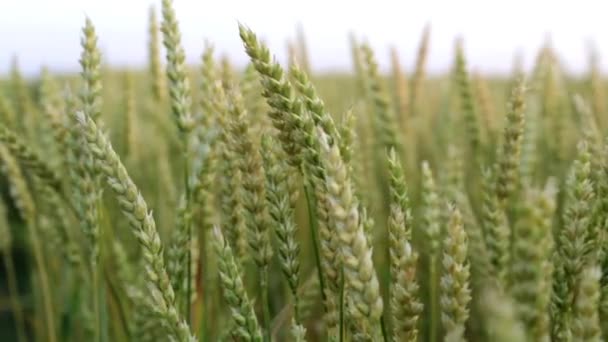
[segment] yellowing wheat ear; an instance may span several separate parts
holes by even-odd
[[[359,215],[359,210],[348,175],[346,168],[340,157],[338,146],[329,147],[329,137],[321,133],[320,139],[323,156],[327,163],[326,179],[328,191],[329,213],[336,225],[339,250],[344,272],[346,297],[348,300],[349,316],[356,322],[354,335],[366,340],[376,338],[378,334],[378,327],[383,308],[383,303],[380,296],[378,279],[372,261],[372,250],[363,229],[363,223]]]
[[[162,67],[160,45],[160,38],[159,36],[160,30],[155,7],[151,6],[149,10],[149,24],[148,31],[149,29],[148,46],[149,70],[152,81],[152,91],[155,101],[161,103],[165,100],[166,94],[166,81],[162,71]]]

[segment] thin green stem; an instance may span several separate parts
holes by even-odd
[[[118,307],[118,314],[121,326],[123,330],[127,336],[129,341],[132,340],[132,332],[129,326],[127,318],[128,316],[127,311],[119,293],[115,286],[110,279],[112,278],[107,273],[111,271],[106,268],[99,268],[103,270],[105,277],[107,286],[109,291],[110,296],[113,297]]]
[[[10,250],[7,250],[4,254],[4,262],[7,274],[7,280],[10,298],[15,322],[17,335],[19,342],[27,342],[22,308],[19,299],[19,295],[15,269],[14,265],[14,261]]]
[[[100,238],[99,233],[102,229],[102,217],[100,216],[101,206],[101,202],[99,198],[95,204],[98,223],[100,222],[97,228],[98,235],[97,237],[97,241],[92,241],[93,244],[97,244],[97,246],[92,246],[94,251],[91,255],[89,260],[91,285],[93,308],[95,335],[94,334],[95,341],[100,342],[102,341],[102,336],[103,330],[101,318],[100,293],[100,281],[99,272],[100,268],[99,261],[100,259],[99,254],[101,249],[102,239]],[[95,181],[97,187],[101,186],[98,177]]]
[[[270,342],[270,334],[271,330],[270,327],[271,323],[270,312],[270,305],[268,293],[268,266],[264,266],[261,270],[260,279],[260,289],[262,296],[263,317],[264,323],[264,342]]]
[[[29,220],[28,225],[30,229],[30,237],[33,249],[35,262],[39,273],[40,281],[40,288],[42,293],[45,316],[47,326],[48,340],[50,342],[56,342],[56,334],[55,330],[53,308],[50,288],[49,286],[48,277],[44,263],[44,259],[40,242],[38,238],[37,229],[36,230],[37,225],[33,222]]]
[[[294,314],[294,319],[296,324],[300,324],[299,305],[299,299],[297,295],[297,291],[295,291],[292,293],[294,302],[293,306]]]
[[[305,183],[304,188],[308,209],[308,216],[310,228],[311,236],[317,269],[320,287],[321,296],[324,303],[326,302],[326,295],[324,290],[325,288],[324,284],[323,275],[319,250],[318,239],[317,241],[318,231],[316,213],[316,207],[312,197],[310,186]]]
[[[101,197],[99,197],[97,201],[97,211],[99,219],[98,246],[100,254],[97,255],[95,262],[96,266],[95,270],[96,274],[96,301],[100,332],[99,336],[101,341],[106,342],[108,339],[108,315],[106,303],[107,301],[105,288],[105,283],[110,281],[105,276],[105,265],[101,256],[101,254],[105,249],[105,243],[108,241],[103,238],[110,232],[112,232],[113,226],[106,208]],[[99,189],[101,186],[101,180],[99,177],[96,182],[97,182]]]
[[[206,233],[204,229],[200,235],[200,242],[201,270],[200,274],[201,280],[201,299],[202,303],[199,310],[200,314],[199,331],[199,342],[205,342],[207,339],[207,323],[206,321],[208,305],[207,301],[208,299],[207,292],[207,271],[205,268],[205,262],[207,259],[206,237]]]
[[[191,284],[192,274],[191,259],[192,257],[190,247],[192,239],[192,230],[190,225],[188,223],[188,240],[187,263],[187,271],[186,278],[187,286],[185,302],[185,317],[189,325],[191,322],[191,296],[192,288]]]
[[[191,249],[192,233],[191,220],[187,218],[185,221],[188,238],[187,239],[187,256],[186,265],[187,269],[186,274],[186,282],[185,311],[184,316],[189,326],[191,323],[191,295],[192,287],[191,289],[192,269],[191,263],[192,253]],[[190,175],[190,150],[191,146],[189,133],[185,132],[183,133],[184,145],[184,181],[186,200],[186,215],[190,215],[190,210],[192,209],[191,202]]]
[[[437,277],[437,261],[435,255],[431,255],[430,259],[429,276],[430,285],[429,283],[430,309],[430,322],[429,341],[438,341],[438,310],[439,302],[438,304]]]
[[[339,292],[340,296],[339,301],[339,341],[342,342],[344,341],[344,330],[345,332],[344,325],[344,296],[345,292],[344,289],[345,281],[344,279],[343,268],[340,275],[340,288]]]
[[[290,304],[292,303],[286,303],[283,307],[275,316],[271,325],[272,327],[272,337],[277,336],[278,332],[288,320],[293,311],[296,307]],[[303,291],[310,286],[313,278],[314,274],[310,274],[307,278],[306,276],[307,281],[300,287],[300,291]],[[293,313],[295,319],[296,313]],[[299,322],[299,320],[296,321]]]
[[[384,315],[382,315],[380,319],[381,330],[383,339],[384,342],[388,342],[389,340],[386,324]]]
[[[92,278],[93,304],[95,319],[95,327],[96,331],[95,338],[97,342],[101,341],[102,329],[101,323],[100,302],[99,293],[100,289],[99,282],[99,272],[98,270],[99,266],[96,260],[92,260],[91,264]]]

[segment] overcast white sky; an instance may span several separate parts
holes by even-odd
[[[465,47],[472,67],[485,71],[510,71],[515,51],[522,51],[527,66],[531,63],[536,50],[550,31],[554,45],[571,69],[581,71],[586,67],[586,41],[593,40],[601,53],[608,56],[608,35],[600,35],[608,29],[604,1],[516,0],[503,1],[477,0],[419,0],[413,1],[365,0],[212,0],[174,0],[188,60],[197,63],[205,39],[211,40],[218,51],[228,54],[235,63],[242,65],[246,60],[237,32],[237,21],[243,22],[261,35],[279,59],[285,58],[286,37],[294,35],[296,23],[301,23],[307,35],[313,66],[318,70],[350,68],[347,32],[352,31],[370,40],[382,65],[388,65],[388,47],[392,44],[397,46],[406,67],[411,69],[420,33],[425,23],[430,21],[432,28],[429,68],[436,72],[445,70],[450,65],[454,37],[461,34],[465,39]],[[120,66],[139,66],[146,62],[147,21],[149,5],[154,4],[160,10],[160,0],[0,0],[0,73],[5,73],[14,54],[18,55],[22,68],[29,74],[37,72],[42,64],[56,70],[78,70],[80,28],[84,22],[85,15],[91,18],[97,29],[104,57],[110,64]]]

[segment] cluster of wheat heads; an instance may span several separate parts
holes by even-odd
[[[86,18],[81,38],[80,75],[55,75],[45,69],[36,80],[25,80],[16,61],[8,78],[0,81],[0,246],[6,302],[11,311],[6,340],[32,341],[599,341],[608,334],[608,154],[606,96],[596,54],[591,54],[589,73],[577,79],[566,74],[550,44],[541,49],[530,73],[516,67],[511,76],[500,79],[469,71],[463,41],[456,41],[452,74],[427,78],[425,70],[430,38],[429,26],[423,32],[415,65],[409,78],[396,50],[391,51],[392,73],[384,77],[369,42],[350,36],[354,73],[343,75],[313,75],[303,32],[290,44],[287,68],[278,63],[262,40],[247,25],[237,29],[250,63],[241,71],[205,43],[198,69],[186,65],[177,18],[170,0],[163,0],[160,21],[154,9],[150,9],[148,71],[105,69],[93,22]]]

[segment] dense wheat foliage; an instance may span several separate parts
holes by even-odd
[[[289,44],[289,61],[278,61],[247,23],[235,25],[233,34],[241,39],[249,64],[243,69],[218,56],[212,42],[202,44],[200,66],[186,65],[179,24],[171,0],[149,12],[149,67],[122,71],[105,67],[93,21],[83,18],[79,75],[57,75],[44,68],[38,78],[23,77],[16,57],[10,74],[0,81],[0,205],[1,307],[6,313],[0,333],[2,341],[434,341],[599,341],[608,338],[608,99],[596,54],[591,54],[588,74],[578,77],[567,75],[555,51],[548,45],[539,51],[533,70],[518,69],[502,78],[471,72],[464,40],[456,40],[451,74],[430,77],[425,69],[433,33],[424,27],[415,65],[405,66],[396,49],[391,49],[391,73],[383,75],[371,45],[353,34],[350,38],[353,72],[345,74],[314,74],[302,29]]]

